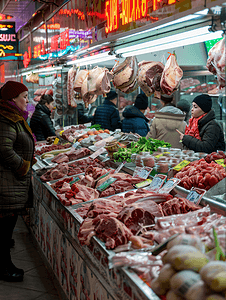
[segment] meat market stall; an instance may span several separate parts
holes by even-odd
[[[131,203],[135,200],[141,200],[151,196],[147,190],[137,189],[130,185],[126,191],[120,194],[121,189],[115,189],[114,194],[106,198],[96,198],[97,194],[93,194],[93,189],[88,187],[77,192],[77,196],[73,195],[74,200],[67,201],[69,198],[61,198],[61,193],[65,195],[68,187],[72,188],[73,184],[77,182],[78,177],[83,176],[79,179],[84,181],[84,175],[87,170],[87,175],[92,176],[85,183],[91,186],[95,176],[103,176],[106,169],[114,172],[119,164],[107,161],[103,163],[104,157],[100,156],[93,160],[90,157],[90,150],[81,148],[72,150],[72,147],[62,149],[68,158],[67,163],[59,160],[64,157],[56,153],[54,158],[50,158],[56,161],[55,165],[60,165],[64,167],[54,171],[54,166],[48,162],[45,167],[45,175],[41,169],[45,163],[45,159],[41,159],[44,150],[50,153],[48,147],[54,151],[54,146],[42,146],[46,148],[37,150],[38,166],[33,173],[35,207],[31,211],[31,229],[36,240],[44,255],[46,260],[53,271],[66,298],[71,299],[81,299],[85,297],[92,299],[102,298],[107,299],[160,299],[146,283],[142,278],[142,274],[140,277],[131,269],[126,267],[116,268],[109,268],[109,263],[114,253],[109,245],[104,243],[104,238],[99,239],[97,236],[93,236],[91,223],[88,223],[88,230],[83,237],[83,229],[87,224],[82,222],[85,212],[80,208],[90,206],[95,200],[87,201],[89,199],[95,199],[100,201],[110,202],[111,199],[125,199],[126,203]],[[204,196],[201,201],[201,205],[209,205],[212,213],[216,212],[221,215],[226,215],[226,211],[225,204]],[[174,188],[170,200],[174,195],[185,198],[190,191],[178,186]],[[124,178],[133,178],[126,173],[126,170],[133,174],[134,168],[122,166],[120,181]],[[90,164],[82,169],[82,173],[78,168],[82,168],[83,162],[88,159]],[[72,173],[65,172],[70,170],[70,163],[74,164]],[[91,165],[95,161],[93,168],[100,173],[94,173]],[[165,196],[163,193],[159,200],[163,200]],[[147,205],[144,201],[139,204],[140,209],[142,204]],[[81,240],[85,241],[85,245],[81,246]],[[217,184],[224,184],[224,179]],[[119,181],[115,188],[120,188]],[[159,240],[159,244],[162,241],[158,232]],[[114,212],[118,204],[114,204]],[[73,161],[69,159],[72,154]],[[48,172],[50,167],[53,172]],[[126,187],[125,182],[121,185]],[[169,237],[174,233],[170,232]],[[83,197],[88,197],[85,201]],[[112,222],[112,227],[116,226]],[[159,196],[154,195],[155,199]],[[88,173],[87,166],[90,170]],[[89,217],[85,220],[89,221]],[[135,254],[137,250],[133,250]],[[77,184],[77,187],[82,186]],[[50,177],[47,178],[48,173]],[[163,208],[163,210],[170,208]]]

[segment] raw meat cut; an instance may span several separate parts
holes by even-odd
[[[176,58],[174,54],[170,54],[170,55],[167,60],[165,67],[162,74],[160,85],[161,89],[164,94],[170,95],[178,88],[180,81],[183,76],[183,72],[181,68],[179,66],[176,60]]]
[[[210,214],[210,209],[208,206],[203,208],[196,211],[185,213],[187,214],[182,214],[166,216],[162,217],[156,219],[155,224],[156,222],[155,229],[159,230],[168,229],[172,227],[183,225],[184,226],[189,226],[200,224],[202,224]]]
[[[113,76],[114,75],[105,68],[95,67],[95,68],[89,71],[87,79],[87,85],[88,91],[90,94],[101,95],[105,94],[109,92],[111,88],[110,81],[112,80]]]
[[[137,75],[138,71],[138,63],[136,57],[127,57],[122,63],[116,66],[114,66],[112,70],[113,74],[113,82],[115,87],[120,90],[124,90],[124,91],[128,92],[128,89],[135,90],[134,88],[137,87],[136,80]]]
[[[210,50],[208,53],[209,58],[208,58],[206,67],[207,67],[209,71],[215,75],[217,75],[219,86],[220,89],[224,87],[225,87],[225,35],[224,38],[216,43]]]
[[[186,213],[190,211],[194,211],[199,209],[201,208],[188,200],[184,198],[178,198],[176,197],[172,199],[167,201],[162,204],[162,210],[165,216],[171,215],[178,214]]]
[[[79,192],[76,194],[75,199],[80,199],[84,201],[84,202],[88,201],[93,200],[99,197],[99,192],[96,190],[92,188],[86,187],[77,183],[76,186],[78,188]]]
[[[96,98],[97,100],[97,95],[95,94],[91,94],[88,89],[88,73],[84,80],[81,87],[81,92],[82,98],[84,102],[86,108],[88,108],[88,104],[91,103],[95,102]]]
[[[71,161],[76,160],[85,156],[87,156],[89,155],[91,151],[89,149],[85,148],[81,148],[76,150],[73,146],[68,152],[61,153],[54,157],[51,161],[56,163],[67,162]]]
[[[133,234],[136,234],[141,228],[141,226],[150,225],[155,223],[155,217],[162,217],[163,213],[161,207],[153,201],[152,200],[148,200],[143,202],[138,203],[134,203],[131,205],[124,207],[120,213],[119,214],[117,218],[121,221],[131,230]]]
[[[74,86],[74,83],[76,74],[76,70],[74,66],[68,71],[68,78],[67,87],[67,91],[68,105],[70,105],[74,107],[77,107],[77,103],[75,101],[74,88],[73,90]]]
[[[64,153],[59,153],[58,155],[54,157],[51,161],[60,164],[58,163],[69,162],[69,157]]]
[[[67,163],[62,163],[49,170],[40,177],[41,180],[45,182],[61,178],[67,175],[69,168],[69,167]]]
[[[160,82],[162,73],[164,69],[164,65],[160,62],[148,61],[143,61],[139,63],[138,80],[138,84],[143,91],[147,96],[151,96],[155,91],[160,91]]]
[[[85,79],[88,75],[88,71],[86,70],[81,70],[77,72],[74,82],[74,90],[79,93],[81,93],[81,88],[83,83]]]
[[[93,201],[93,202],[89,207],[87,214],[87,217],[94,218],[99,215],[102,214],[104,214],[115,213],[115,217],[122,209],[124,204],[120,203],[115,203],[117,202],[113,201],[110,199],[100,198],[102,199],[97,199]]]
[[[94,229],[98,238],[105,242],[105,245],[107,249],[113,249],[118,246],[121,245],[127,244],[129,242],[130,238],[132,235],[131,231],[121,222],[117,219],[113,217],[108,218],[108,214],[107,217],[104,219],[99,220]]]

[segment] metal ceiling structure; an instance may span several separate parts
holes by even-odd
[[[16,23],[16,31],[18,31],[22,26],[28,22],[28,21],[36,11],[37,9],[37,3],[36,3],[32,0],[1,0],[0,3],[0,13],[13,16],[13,18],[9,20],[12,21]],[[43,4],[38,4],[41,5]]]

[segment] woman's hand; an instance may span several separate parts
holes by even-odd
[[[178,132],[180,136],[180,142],[182,142],[184,135],[184,134],[180,132],[180,131],[176,129],[177,133]]]

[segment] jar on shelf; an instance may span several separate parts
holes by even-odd
[[[159,161],[156,165],[155,163],[155,168],[157,173],[160,174],[166,174],[167,176],[169,169],[170,171],[171,166],[170,162],[164,161]]]

